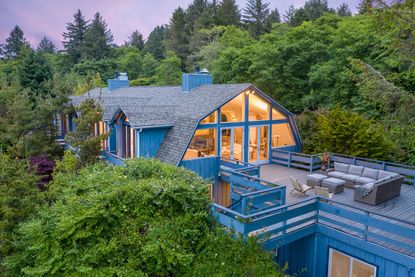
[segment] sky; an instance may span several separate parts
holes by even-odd
[[[146,38],[156,25],[168,24],[173,11],[178,7],[186,8],[193,0],[0,0],[0,44],[4,43],[13,27],[17,24],[23,29],[25,36],[33,47],[37,46],[41,39],[45,36],[54,42],[58,48],[62,49],[62,34],[65,30],[66,22],[72,21],[74,13],[80,8],[87,19],[92,18],[96,11],[100,12],[104,19],[108,24],[114,37],[114,42],[119,45],[124,43],[127,38],[134,30],[139,30]],[[291,4],[298,8],[304,4],[305,0],[264,0],[270,3],[270,9],[278,8],[282,16]],[[344,2],[348,4],[351,9],[354,13],[360,0],[328,0],[330,7],[335,8]],[[246,0],[236,0],[241,10],[245,6]]]

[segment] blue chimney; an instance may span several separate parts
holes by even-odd
[[[212,77],[206,69],[202,69],[202,71],[193,73],[186,73],[182,75],[182,91],[184,92],[188,92],[197,87],[201,85],[205,85],[205,84],[209,85],[213,83]]]
[[[113,79],[109,79],[107,80],[108,86],[108,90],[111,91],[120,88],[127,87],[129,86],[129,82],[128,78],[127,73],[120,73],[116,72],[115,74],[115,78]]]

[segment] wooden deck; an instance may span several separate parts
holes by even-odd
[[[353,200],[354,192],[352,189],[344,188],[344,192],[334,195],[333,200],[347,205],[351,205],[356,208],[371,212],[373,212],[400,220],[410,222],[415,224],[415,186],[403,185],[402,187],[400,196],[385,202],[377,206],[373,206],[358,202]],[[305,197],[298,197],[297,193],[290,194],[292,187],[291,182],[289,177],[292,176],[305,185],[307,175],[311,174],[310,172],[293,168],[289,168],[273,164],[262,165],[260,169],[260,178],[270,182],[282,184],[286,186],[286,204],[292,204],[307,198]],[[314,195],[313,189],[308,192],[310,196]]]

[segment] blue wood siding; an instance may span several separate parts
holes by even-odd
[[[393,261],[382,257],[380,253],[372,253],[364,249],[364,242],[358,247],[341,241],[318,233],[304,238],[279,248],[277,261],[282,265],[288,263],[288,273],[300,276],[327,276],[329,256],[329,249],[332,248],[336,250],[377,267],[377,277],[389,277],[393,276],[406,277],[415,277],[415,269],[408,268],[404,265],[400,264],[398,260]]]
[[[139,138],[137,138],[137,139],[139,143],[139,156],[142,157],[155,157],[160,146],[167,132],[168,128],[159,128],[155,129],[143,129],[141,132],[137,133]]]
[[[189,160],[184,160],[178,165],[193,171],[203,178],[208,179],[213,179],[217,178],[218,174],[219,164],[220,161],[218,157],[209,157],[205,158],[200,158]]]

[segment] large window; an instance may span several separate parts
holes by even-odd
[[[215,111],[203,119],[200,123],[201,124],[209,124],[216,123],[217,121],[217,112]]]
[[[328,277],[372,277],[376,276],[376,267],[352,257],[342,253],[333,249],[330,249],[329,265],[328,272]]]
[[[221,122],[239,122],[244,120],[244,94],[242,93],[226,104],[221,108]]]
[[[187,150],[183,159],[185,160],[192,159],[200,157],[212,156],[216,155],[216,128],[210,128],[208,129],[201,129],[196,131],[192,140]]]
[[[287,117],[280,112],[274,108],[272,110],[272,120],[280,120],[287,119]]]
[[[286,146],[295,145],[295,143],[290,127],[288,123],[285,123],[281,124],[273,124],[272,127],[272,147],[279,147]]]
[[[270,111],[270,107],[269,103],[264,100],[256,95],[255,93],[250,93],[249,96],[249,121],[268,120],[270,119],[270,114],[269,116]]]

